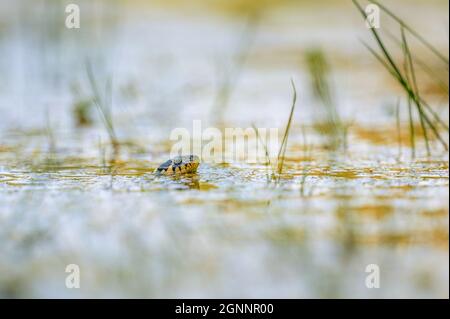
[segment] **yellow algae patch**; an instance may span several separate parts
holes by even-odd
[[[417,230],[413,233],[390,233],[366,235],[359,235],[355,236],[355,241],[357,244],[376,245],[388,245],[405,246],[419,244],[428,244],[436,246],[444,249],[448,249],[449,234],[447,229],[436,229],[429,231],[423,231]]]
[[[390,130],[388,131],[384,130],[360,127],[359,126],[352,129],[352,132],[360,139],[365,140],[377,145],[387,145],[399,142],[398,141],[397,137],[396,132]],[[405,135],[404,140],[407,141],[407,137]]]
[[[357,171],[355,170],[347,169],[331,171],[327,168],[325,168],[320,170],[316,169],[313,169],[308,172],[309,177],[310,176],[320,176],[327,177],[325,176],[343,178],[351,179],[355,179],[360,177]]]
[[[207,191],[209,190],[219,188],[215,185],[210,183],[204,182],[200,182],[199,185],[199,189],[203,191]]]
[[[382,219],[390,215],[394,212],[394,208],[392,206],[388,205],[365,205],[363,206],[355,207],[350,210],[354,212],[361,216],[366,217],[377,219]]]
[[[288,242],[286,243],[299,242],[305,240],[306,236],[306,232],[303,228],[289,227],[283,227],[281,228],[275,229],[272,231],[267,231],[265,234],[269,239],[278,242]]]
[[[400,128],[400,137],[398,131],[395,126],[391,127],[387,127],[377,128],[370,127],[368,128],[360,126],[352,127],[352,134],[353,132],[358,139],[364,140],[376,145],[392,145],[400,143],[404,146],[411,147],[410,128],[405,126]],[[422,127],[418,124],[414,124],[414,134],[416,141],[423,139],[423,132]],[[434,140],[437,138],[433,135],[428,133],[428,140]]]
[[[373,219],[380,220],[394,213],[395,211],[393,207],[389,205],[366,205],[354,207],[350,207],[346,208],[340,207],[337,211],[337,217],[340,219],[345,219],[348,214],[356,214],[355,218],[359,217],[360,218],[369,218]]]
[[[435,218],[440,218],[447,217],[449,214],[449,210],[444,208],[440,208],[442,209],[428,210],[422,211],[421,213],[424,217]]]
[[[383,244],[391,245],[395,245],[406,246],[412,243],[412,239],[417,236],[409,233],[387,233],[385,234],[361,235],[355,236],[355,240],[357,244],[378,245],[385,245]]]
[[[3,152],[12,152],[14,149],[15,148],[7,146],[1,145],[0,146],[0,153]]]

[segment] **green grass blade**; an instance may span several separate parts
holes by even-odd
[[[398,99],[396,105],[395,111],[396,117],[397,138],[398,142],[398,157],[401,158],[402,154],[402,145],[401,130],[400,111],[400,99]]]
[[[437,57],[447,64],[447,68],[448,70],[449,61],[447,57],[446,57],[423,37],[421,35],[408,25],[400,18],[396,15],[389,9],[378,1],[374,0],[370,1],[375,4],[381,8],[381,9],[395,20],[412,35],[418,40],[428,47],[430,51],[434,53]],[[354,3],[357,0],[353,0]]]
[[[407,97],[408,105],[409,124],[410,132],[410,137],[411,151],[411,155],[412,159],[415,159],[415,132],[413,116],[411,101],[411,97]]]
[[[426,146],[427,154],[429,157],[431,154],[430,147],[428,137],[428,135],[424,120],[424,114],[420,100],[419,91],[415,74],[414,65],[412,61],[411,53],[409,49],[408,43],[405,34],[403,26],[401,29],[402,40],[405,58],[405,63],[407,64],[406,69],[408,70],[412,80],[412,85],[409,84],[410,87],[414,87],[414,92],[418,99],[417,107],[419,111],[419,117],[422,130]],[[408,80],[410,84],[411,80]],[[408,72],[405,73],[408,74]]]
[[[277,172],[279,176],[282,172],[284,166],[285,154],[287,146],[288,137],[291,126],[292,121],[296,103],[297,97],[297,93],[295,85],[293,80],[291,78],[291,83],[293,91],[293,96],[291,108],[287,124],[285,130],[281,145],[278,153],[277,160]]]

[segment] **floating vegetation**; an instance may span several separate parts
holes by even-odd
[[[290,130],[295,109],[297,98],[297,93],[294,82],[292,79],[291,82],[293,93],[292,102],[290,111],[288,119],[283,136],[279,151],[277,157],[277,169],[276,171],[278,175],[279,179],[283,171],[285,159],[288,140]]]

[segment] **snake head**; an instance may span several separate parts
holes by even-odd
[[[172,159],[168,160],[159,166],[155,172],[158,175],[168,175],[188,173],[195,173],[200,163],[200,157],[193,155],[189,155],[187,156],[177,156]]]
[[[196,171],[200,163],[200,159],[198,156],[194,155],[191,155],[183,157],[183,163],[189,163],[191,167],[192,171]]]

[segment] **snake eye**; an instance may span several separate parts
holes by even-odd
[[[179,155],[178,157],[174,158],[174,160],[173,160],[175,165],[181,164],[182,163],[182,159]]]

